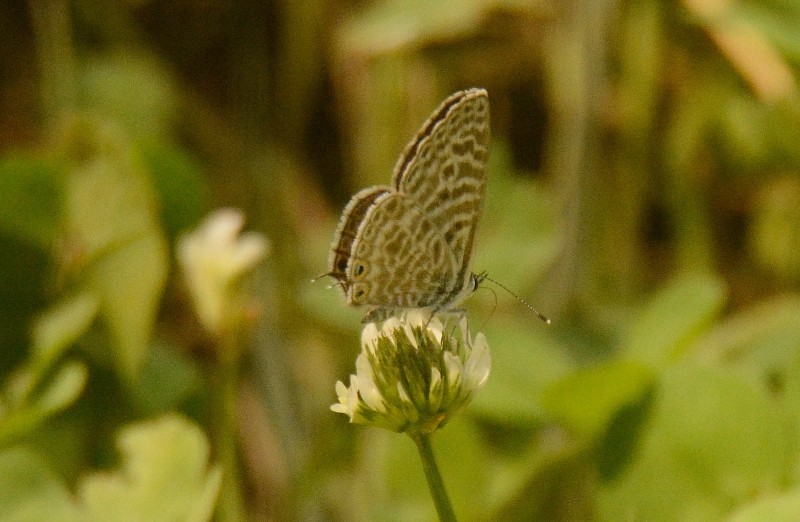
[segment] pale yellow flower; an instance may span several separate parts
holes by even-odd
[[[206,218],[196,230],[180,238],[177,247],[177,258],[183,270],[185,280],[201,323],[213,334],[221,335],[241,318],[247,298],[239,284],[243,276],[254,268],[269,252],[269,241],[259,233],[249,232],[239,235],[245,219],[238,209],[227,208],[215,211]]]

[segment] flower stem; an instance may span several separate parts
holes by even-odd
[[[242,522],[245,518],[244,502],[242,496],[238,457],[238,423],[237,406],[239,386],[239,368],[238,353],[235,349],[235,344],[228,335],[227,343],[223,342],[222,353],[215,377],[216,385],[215,395],[217,402],[215,416],[216,435],[215,440],[217,457],[224,467],[224,473],[218,500],[217,512],[218,520],[226,522]]]
[[[409,432],[409,435],[417,446],[422,462],[429,488],[431,492],[440,521],[445,522],[456,522],[455,515],[445,489],[443,481],[432,450],[430,435],[418,432]]]

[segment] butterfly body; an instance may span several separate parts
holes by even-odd
[[[336,231],[329,261],[330,275],[337,279],[346,294],[348,305],[373,307],[368,318],[385,317],[397,309],[426,308],[438,311],[451,309],[476,288],[479,280],[470,270],[474,239],[484,197],[489,136],[489,114],[488,95],[484,89],[470,89],[450,95],[432,114],[398,159],[391,186],[370,187],[357,192],[346,207]]]

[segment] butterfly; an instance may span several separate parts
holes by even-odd
[[[488,95],[485,89],[473,88],[452,94],[439,105],[408,144],[396,163],[391,185],[368,187],[355,194],[345,208],[335,232],[329,259],[329,275],[335,278],[344,291],[348,305],[372,307],[363,322],[382,320],[399,310],[422,308],[435,312],[452,310],[478,287],[484,276],[471,272],[472,251],[484,197],[490,133]]]

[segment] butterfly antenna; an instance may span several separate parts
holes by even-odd
[[[489,277],[486,272],[484,272],[476,276],[478,283],[484,280],[488,280],[503,289],[515,298],[532,312],[547,325],[551,325],[551,320],[546,316],[541,313],[526,301],[499,282]]]
[[[333,277],[332,273],[328,272],[326,273],[324,273],[312,278],[311,281],[312,284],[316,282],[324,277],[329,276]]]
[[[327,272],[329,273],[324,273],[311,279],[311,284],[315,283],[322,278],[327,276],[334,277],[333,273]],[[337,279],[338,280],[334,283],[328,286],[327,289],[330,289],[338,286],[342,286],[343,282]]]

